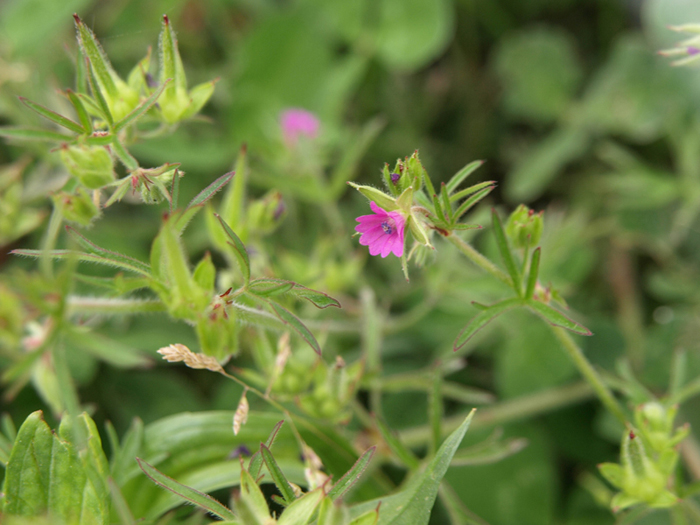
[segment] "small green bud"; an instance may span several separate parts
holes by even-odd
[[[196,267],[193,273],[193,278],[196,284],[205,290],[214,290],[216,270],[212,262],[210,253],[207,251],[202,259]]]
[[[424,179],[427,175],[426,171],[423,166],[419,158],[418,152],[417,150],[406,160],[408,185],[413,187],[415,191],[419,191],[421,189]]]
[[[166,164],[157,168],[147,169],[139,168],[131,173],[131,187],[133,191],[140,190],[142,201],[147,204],[156,204],[160,202],[170,194],[168,189],[172,184],[174,175],[177,171],[179,178],[185,174],[181,171],[177,170],[179,164]]]
[[[95,218],[99,217],[101,212],[98,206],[84,188],[78,187],[75,194],[60,192],[52,196],[55,207],[61,207],[64,218],[69,221],[77,223],[83,226],[89,226]]]
[[[274,231],[282,222],[286,214],[287,209],[281,194],[277,191],[270,191],[262,198],[251,203],[248,209],[248,223],[251,230],[264,234],[268,234]]]
[[[539,243],[543,229],[543,212],[535,213],[525,205],[521,204],[509,217],[506,227],[506,232],[516,248],[522,249],[535,247]]]
[[[89,189],[98,189],[114,181],[113,160],[108,151],[103,146],[93,146],[75,145],[73,146],[63,145],[60,151],[60,156],[63,163],[71,174],[76,177],[81,184]]]

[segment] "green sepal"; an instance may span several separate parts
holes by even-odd
[[[255,519],[262,523],[267,523],[270,516],[268,507],[264,496],[251,474],[245,469],[241,462],[241,486],[240,499],[250,511]]]
[[[297,499],[286,508],[278,520],[276,525],[307,525],[312,517],[324,496],[323,489],[319,488],[305,494],[301,497]]]
[[[216,271],[215,267],[211,259],[211,254],[207,251],[204,256],[194,269],[193,278],[196,284],[201,288],[208,291],[212,291],[215,285]]]
[[[396,203],[400,210],[402,210],[405,214],[409,214],[413,203],[413,187],[407,187],[402,193],[396,200]]]
[[[180,118],[182,120],[190,118],[197,114],[210,99],[214,92],[215,86],[219,79],[217,79],[200,84],[196,86],[189,91],[190,104]]]
[[[395,211],[399,209],[399,206],[394,198],[387,195],[383,192],[373,187],[369,186],[358,185],[352,182],[347,182],[347,184],[360,192],[369,200],[375,202],[378,206],[387,211]]]

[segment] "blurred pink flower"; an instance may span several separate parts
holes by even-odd
[[[299,136],[305,136],[313,139],[317,136],[320,124],[318,118],[312,113],[302,109],[291,108],[282,112],[281,117],[281,125],[284,137],[286,143],[291,144],[295,144]]]
[[[370,215],[361,216],[356,219],[359,223],[354,229],[362,234],[359,241],[360,245],[369,246],[370,255],[380,255],[384,259],[390,252],[399,257],[403,256],[404,246],[404,237],[405,217],[398,211],[388,212],[378,206],[374,202],[370,202],[370,206],[374,214]]]

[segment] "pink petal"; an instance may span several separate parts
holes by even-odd
[[[386,239],[381,239],[376,242],[369,244],[369,251],[370,255],[374,256],[379,255],[382,250],[385,243],[386,243]]]
[[[404,249],[404,243],[402,238],[397,237],[394,242],[393,244],[392,253],[397,257],[402,257]]]
[[[360,224],[355,226],[355,231],[362,233],[370,232],[371,231],[378,229],[382,229],[381,224]]]
[[[383,245],[381,251],[381,257],[384,258],[389,255],[392,251],[394,243],[395,236],[393,235],[389,235],[391,236],[386,236],[388,237],[386,241]]]
[[[386,236],[383,230],[379,229],[374,231],[364,233],[360,238],[359,243],[362,245],[369,246],[380,242],[382,238]]]
[[[372,201],[370,203],[370,207],[375,214],[380,215],[384,217],[390,214],[382,208],[377,205]]]
[[[366,216],[361,216],[356,219],[359,223],[374,223],[379,224],[383,221],[386,220],[386,217],[377,215],[364,215]]]

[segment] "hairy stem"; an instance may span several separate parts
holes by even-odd
[[[454,245],[471,261],[479,267],[513,289],[513,282],[507,274],[501,270],[487,258],[481,254],[467,242],[454,234],[445,237]]]

